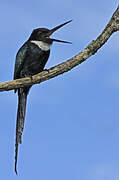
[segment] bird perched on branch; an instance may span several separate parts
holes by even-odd
[[[32,81],[32,76],[43,71],[44,68],[46,63],[48,60],[50,53],[50,48],[53,42],[70,43],[70,42],[54,39],[50,38],[51,35],[57,30],[63,26],[71,22],[73,20],[70,20],[50,30],[46,28],[38,28],[34,30],[33,31],[28,39],[19,50],[16,56],[15,66],[14,73],[14,79],[17,79],[25,77],[30,77]],[[18,145],[21,144],[22,140],[22,133],[24,128],[24,124],[26,109],[27,96],[31,87],[31,86],[21,88],[13,90],[18,93],[18,105],[17,114],[16,131],[15,150],[15,171],[17,175],[17,167],[18,149]]]

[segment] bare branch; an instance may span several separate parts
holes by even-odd
[[[96,53],[107,41],[114,32],[119,31],[119,5],[117,9],[114,13],[111,19],[103,31],[96,40],[93,40],[85,49],[75,56],[60,64],[49,69],[49,71],[44,71],[36,75],[34,75],[32,80],[29,78],[24,78],[7,82],[0,83],[0,91],[7,91],[22,87],[29,85],[37,84],[55,77],[66,72],[71,70],[71,69],[85,61],[85,60]]]

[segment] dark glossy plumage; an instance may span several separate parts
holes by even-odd
[[[54,39],[49,38],[50,35],[58,29],[60,28],[71,21],[68,21],[50,30],[46,28],[38,28],[34,30],[33,31],[30,36],[28,40],[19,50],[16,56],[15,66],[14,71],[14,79],[17,79],[29,76],[30,77],[32,81],[31,75],[32,76],[36,74],[39,73],[44,70],[45,65],[48,60],[50,53],[50,47],[54,41],[57,42],[68,43],[70,42]],[[16,89],[15,88],[15,93],[17,90],[18,94],[18,106],[17,113],[16,132],[15,151],[15,171],[17,175],[17,165],[18,149],[18,145],[21,144],[22,140],[22,135],[24,127],[24,123],[26,111],[27,96],[31,86],[27,86],[27,87]]]
[[[37,45],[29,41],[27,41],[19,50],[16,56],[15,68],[14,73],[14,79],[22,78],[28,76],[30,77],[34,75],[43,71],[45,65],[49,57],[50,51],[51,50],[45,51],[41,50]],[[17,117],[16,132],[15,157],[15,171],[17,175],[17,164],[18,148],[18,144],[21,144],[22,140],[21,141],[22,134],[24,127],[24,122],[26,110],[26,107],[27,95],[31,86],[27,87],[18,89],[18,104]],[[16,89],[15,92],[17,91]]]
[[[31,76],[41,72],[43,70],[46,63],[49,57],[50,51],[51,50],[45,51],[41,50],[36,44],[32,43],[29,41],[25,43],[20,49],[17,54],[16,58],[14,74],[14,79],[22,78],[23,77],[28,76],[32,75]]]

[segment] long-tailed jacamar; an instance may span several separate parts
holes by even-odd
[[[38,28],[34,30],[33,31],[28,39],[19,50],[16,56],[15,66],[14,73],[14,79],[17,79],[25,77],[30,77],[32,80],[32,76],[43,71],[45,65],[48,60],[50,53],[50,48],[53,42],[70,43],[70,42],[54,39],[50,38],[51,35],[57,30],[63,26],[71,22],[71,20],[69,21],[64,23],[50,30],[46,28]],[[18,149],[18,145],[21,144],[22,140],[22,133],[24,128],[24,124],[26,109],[27,96],[31,86],[21,88],[17,89],[14,91],[18,93],[18,108],[17,113],[16,132],[15,152],[15,171],[17,175],[17,165]]]

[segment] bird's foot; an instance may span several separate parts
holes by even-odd
[[[33,80],[32,75],[27,76],[31,79],[31,82]]]
[[[27,74],[26,77],[29,77],[31,80],[32,82],[33,79],[31,74]]]

